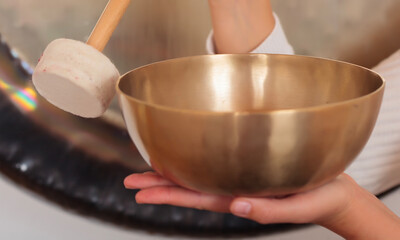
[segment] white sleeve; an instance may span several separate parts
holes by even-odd
[[[283,30],[278,16],[274,12],[275,22],[275,27],[271,33],[259,46],[254,49],[251,53],[261,53],[290,54],[294,54],[293,48],[288,41],[285,34]],[[215,54],[215,50],[213,38],[213,31],[211,31],[207,38],[206,45],[206,49],[209,54]]]
[[[400,49],[373,69],[373,70],[380,74],[386,81],[386,85],[380,112],[374,129],[369,140],[364,149],[351,165],[346,171],[351,176],[355,179],[358,184],[374,194],[378,194],[390,189],[400,184]]]

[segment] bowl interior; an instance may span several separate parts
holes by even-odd
[[[297,56],[256,54],[245,54],[241,55],[212,55],[176,59],[149,65],[136,69],[121,79],[118,86],[122,92],[134,99],[149,104],[178,109],[187,110],[219,112],[280,110],[285,109],[305,108],[344,101],[361,97],[376,91],[383,84],[379,76],[366,69],[345,63],[317,58]]]

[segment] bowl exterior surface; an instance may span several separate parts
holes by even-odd
[[[198,109],[198,103],[192,104],[187,108],[171,107],[173,100],[164,105],[159,100],[141,96],[139,99],[126,93],[133,87],[137,93],[150,90],[153,85],[151,76],[141,84],[124,84],[123,81],[134,82],[143,80],[142,72],[157,70],[151,68],[160,64],[175,64],[174,60],[158,63],[134,70],[122,77],[118,85],[119,101],[130,136],[146,161],[160,174],[182,186],[199,191],[219,194],[257,196],[282,195],[308,190],[325,183],[343,172],[364,147],[373,129],[379,110],[383,94],[384,82],[377,74],[357,66],[328,60],[296,56],[265,55],[268,59],[266,68],[276,67],[283,69],[286,59],[295,60],[302,71],[315,72],[319,61],[333,67],[324,74],[335,74],[335,69],[350,80],[336,80],[345,81],[343,90],[360,96],[346,99],[341,91],[326,91],[316,83],[313,89],[310,84],[297,91],[310,91],[303,96],[295,96],[300,100],[314,94],[327,99],[333,98],[325,95],[340,95],[344,100],[326,104],[308,103],[298,107],[281,109],[282,102],[278,107],[265,110],[253,108],[250,103],[248,112],[240,107],[236,110],[223,109],[219,111],[211,108],[212,104],[202,99],[207,109]],[[216,67],[214,62],[212,67],[206,64],[199,64],[199,59],[207,62],[208,56],[197,57],[193,68],[202,68],[205,72],[203,77],[210,76],[208,69]],[[179,78],[184,73],[171,71],[162,73],[173,88],[174,78]],[[237,61],[234,55],[220,56],[225,64]],[[352,78],[364,78],[361,82],[356,79],[357,84],[349,84]],[[328,86],[335,76],[326,76]],[[210,87],[199,87],[205,95]],[[190,57],[179,61],[194,63]],[[231,95],[239,94],[240,90],[235,90]],[[267,76],[265,81],[279,81],[271,79]],[[196,101],[188,98],[181,101]],[[241,76],[241,72],[231,76]],[[254,73],[248,77],[250,82]],[[218,98],[210,97],[213,102]],[[269,88],[280,84],[271,84]],[[360,92],[360,88],[369,89]],[[294,102],[289,96],[288,102]],[[337,69],[343,66],[345,70]],[[319,75],[324,76],[323,70]],[[219,95],[228,94],[224,92]]]

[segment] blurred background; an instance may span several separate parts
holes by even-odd
[[[297,54],[312,55],[342,60],[370,67],[399,48],[400,42],[400,0],[288,0],[283,1],[272,0],[273,7],[279,16],[289,39]],[[205,39],[211,28],[211,23],[206,0],[134,0],[112,38],[105,52],[116,64],[122,73],[139,66],[156,61],[171,58],[205,53],[204,48]],[[2,34],[24,57],[29,63],[34,64],[47,44],[55,38],[63,37],[86,41],[105,5],[108,0],[87,0],[83,1],[75,0],[64,1],[56,0],[0,0],[0,30]]]
[[[161,218],[157,208],[143,208],[132,204],[133,194],[115,190],[121,185],[121,178],[130,172],[148,169],[127,136],[123,134],[124,126],[116,101],[103,119],[93,121],[77,118],[54,109],[33,92],[35,106],[30,109],[21,108],[12,98],[18,89],[33,90],[29,80],[29,74],[48,43],[57,38],[71,38],[85,42],[108,0],[0,0],[0,34],[2,43],[12,48],[11,57],[0,54],[0,79],[1,86],[9,86],[0,93],[0,129],[0,144],[0,170],[13,169],[12,182],[0,176],[0,239],[3,232],[23,238],[24,234],[18,222],[27,225],[27,233],[35,239],[52,239],[60,231],[64,231],[62,224],[71,229],[63,239],[86,237],[85,239],[107,239],[112,237],[142,239],[157,239],[162,238],[145,232],[120,232],[112,226],[105,226],[93,219],[86,220],[66,213],[58,206],[26,194],[23,188],[13,188],[22,182],[14,180],[20,175],[24,186],[29,179],[31,188],[37,186],[43,189],[39,195],[47,197],[48,188],[55,189],[54,195],[61,195],[69,201],[75,200],[90,203],[91,211],[106,210],[110,213],[120,213],[124,216],[145,216],[136,220],[151,224],[155,218]],[[272,4],[281,21],[288,38],[297,54],[318,56],[346,61],[371,68],[400,47],[400,0],[272,0]],[[126,13],[104,52],[115,64],[121,73],[152,62],[178,57],[205,54],[205,40],[211,29],[211,22],[206,0],[133,0]],[[25,142],[30,132],[17,125],[24,120],[23,127],[33,122],[36,130],[40,135],[53,134],[67,150],[61,157],[70,156],[67,162],[59,163],[53,159],[59,152],[49,156],[51,145],[46,148],[32,147],[32,151],[27,151],[37,139],[31,137],[33,142]],[[283,233],[258,236],[253,239],[307,239],[341,239],[316,225],[310,228],[289,230]],[[235,219],[213,215],[201,214],[201,221],[216,225],[238,226]],[[179,224],[184,220],[196,222],[198,213],[167,208],[167,214],[177,212],[185,217],[164,220]],[[94,170],[92,161],[83,167],[81,163],[87,161],[89,157],[93,161],[107,164],[111,162],[118,166],[112,169],[107,165],[100,165]],[[400,209],[394,203],[400,196],[400,190],[388,197],[387,204],[393,208]],[[42,233],[48,228],[34,222],[36,218],[49,224],[54,223],[48,234]],[[108,177],[108,171],[121,172],[116,178]],[[4,108],[9,103],[13,103],[14,108]],[[8,124],[1,125],[6,119],[11,119]],[[9,129],[19,129],[17,135]],[[60,184],[71,181],[75,184],[66,185]]]

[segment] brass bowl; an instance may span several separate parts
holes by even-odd
[[[218,194],[257,196],[283,195],[308,190],[330,181],[344,171],[366,144],[377,118],[384,90],[384,80],[374,72],[362,67],[338,61],[302,56],[255,54],[211,55],[173,59],[140,67],[122,76],[117,85],[120,104],[129,133],[144,159],[161,175],[182,186],[199,191]]]

